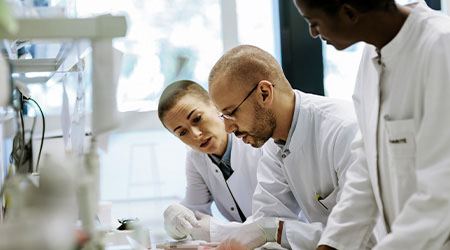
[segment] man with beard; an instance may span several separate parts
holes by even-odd
[[[235,135],[254,147],[263,147],[263,155],[259,163],[257,176],[258,182],[253,199],[253,222],[244,224],[240,229],[222,242],[218,249],[253,249],[267,242],[276,242],[287,248],[298,249],[315,249],[326,223],[328,216],[339,198],[345,179],[346,170],[356,163],[350,148],[358,129],[352,104],[347,102],[305,93],[292,89],[276,59],[266,52],[254,46],[244,45],[234,48],[221,57],[210,72],[209,85],[210,96],[220,112],[225,124],[226,131]]]

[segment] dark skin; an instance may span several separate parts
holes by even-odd
[[[337,249],[324,245],[322,245],[318,247],[317,250],[335,250]]]
[[[305,16],[305,20],[310,24],[310,32],[313,37],[321,36],[325,40],[327,40],[338,49],[344,49],[360,41],[371,44],[380,49],[388,43],[397,35],[407,18],[412,9],[411,6],[404,6],[396,4],[396,8],[384,11],[375,11],[361,12],[349,4],[343,4],[337,12],[332,15],[318,8],[310,8],[304,4],[301,0],[296,0],[301,15]]]
[[[333,45],[336,49],[341,50],[361,41],[374,45],[379,50],[391,41],[399,32],[412,10],[412,6],[403,6],[396,4],[396,7],[389,10],[381,11],[379,10],[375,11],[361,12],[357,9],[347,3],[342,5],[336,13],[332,15],[318,8],[310,8],[304,4],[301,0],[296,0],[297,6],[300,12],[304,17],[306,21],[310,24],[310,30],[311,36],[315,37],[319,36],[329,44]],[[316,250],[336,250],[335,248],[325,245],[320,245]]]
[[[411,11],[411,8],[402,6],[397,4],[397,10],[386,12],[381,11],[364,13],[365,14],[357,13],[356,9],[351,10],[357,15],[361,15],[361,23],[360,25],[362,36],[360,40],[373,45],[377,48],[380,49],[390,42],[398,33],[406,20],[408,16]],[[351,8],[351,6],[347,6],[347,8]],[[367,32],[364,32],[361,30],[365,30]]]

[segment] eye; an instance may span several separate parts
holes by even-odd
[[[201,119],[201,115],[199,115],[193,119],[194,124],[195,123],[198,123]]]
[[[316,23],[310,23],[310,28],[317,28],[318,24]]]
[[[186,131],[188,130],[184,129],[180,132],[179,136],[181,137],[183,136],[188,132]]]

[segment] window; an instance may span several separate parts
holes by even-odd
[[[129,26],[126,38],[116,40],[115,47],[124,53],[122,69],[118,89],[118,107],[120,111],[147,110],[156,110],[159,97],[165,86],[178,79],[190,79],[198,82],[206,87],[209,70],[221,54],[223,49],[221,35],[220,0],[197,0],[193,1],[173,0],[162,1],[156,0],[125,1],[117,0],[113,1],[105,0],[98,1],[82,0],[77,0],[77,9],[80,16],[105,13],[126,15]]]
[[[322,43],[324,62],[324,81],[325,95],[335,98],[345,99],[351,101],[351,97],[352,95],[359,64],[364,46],[362,43],[358,43],[343,51],[338,51],[332,46],[327,45],[324,41]]]
[[[278,0],[238,0],[236,4],[238,24],[238,35],[240,44],[249,44],[257,46],[273,55],[280,62],[281,53],[280,48],[279,20],[278,5]]]

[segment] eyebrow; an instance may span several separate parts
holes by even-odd
[[[192,110],[189,114],[188,113],[187,120],[189,120],[191,116],[197,109]],[[173,132],[177,132],[175,131],[182,127],[183,126],[179,126],[177,127],[173,130]]]
[[[197,109],[192,110],[189,114],[188,113],[187,120],[189,120],[191,116]]]
[[[179,126],[177,127],[172,131],[175,133],[177,129],[181,128],[183,126]]]
[[[232,109],[233,105],[229,105],[231,106],[228,106],[222,109],[222,114],[225,110],[226,111],[230,109]]]

